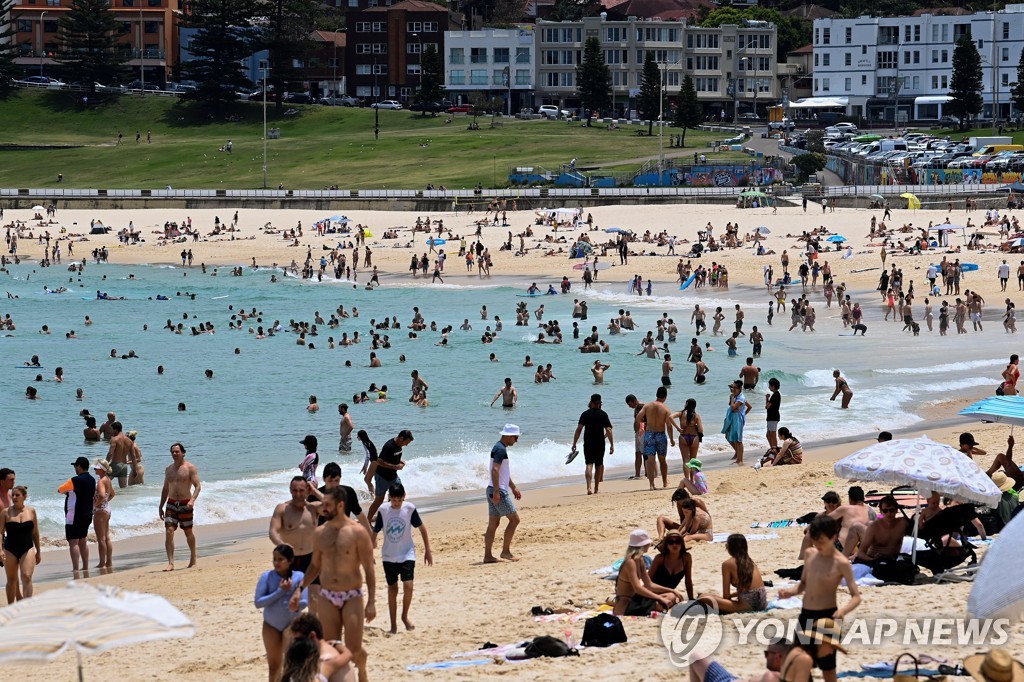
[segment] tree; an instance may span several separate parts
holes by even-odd
[[[14,61],[14,56],[16,47],[15,34],[10,12],[13,5],[13,0],[0,0],[0,97],[8,94],[13,87],[13,82],[16,76],[16,69]]]
[[[644,63],[640,90],[637,100],[637,104],[641,114],[649,120],[648,136],[653,134],[653,123],[661,108],[661,78],[660,69],[654,58],[652,51],[647,51]]]
[[[585,16],[594,16],[601,7],[600,3],[596,0],[555,0],[549,20],[554,21],[579,21]]]
[[[198,29],[187,49],[193,58],[184,63],[181,70],[184,77],[195,82],[197,89],[185,97],[211,105],[227,105],[237,99],[236,91],[251,89],[251,83],[243,72],[242,61],[252,53],[253,32],[251,26],[253,15],[250,0],[191,0],[192,13],[187,16],[187,26]]]
[[[421,68],[420,79],[420,86],[415,95],[415,101],[424,105],[442,99],[444,91],[443,65],[435,47],[431,44],[422,51],[420,63]],[[426,116],[427,107],[425,105],[422,110],[422,116]]]
[[[1024,112],[1024,49],[1022,49],[1017,69],[1017,75],[1016,82],[1012,85],[1011,92],[1011,97],[1014,105],[1018,112]],[[2,35],[0,35],[0,40],[2,40]]]
[[[805,153],[797,156],[793,157],[792,162],[797,169],[799,182],[805,182],[810,175],[822,170],[825,166],[824,159],[821,154]]]
[[[730,6],[724,6],[707,13],[700,23],[701,27],[716,27],[727,24],[743,25],[744,20],[766,21],[775,25],[777,30],[776,50],[778,62],[785,62],[787,53],[811,42],[812,27],[810,22],[800,17],[783,15],[778,10],[756,6],[740,9]]]
[[[682,128],[681,147],[685,146],[685,135],[688,128],[695,128],[703,122],[703,108],[700,102],[691,75],[685,74],[675,110],[674,124],[678,127]]]
[[[264,49],[268,52],[269,71],[267,80],[277,94],[289,90],[289,85],[295,78],[295,63],[302,60],[312,49],[311,33],[317,22],[317,18],[324,10],[325,5],[315,0],[263,0],[254,4],[254,11],[257,17],[254,23],[259,24],[258,37],[252,47],[253,52]],[[283,97],[275,97],[276,108],[279,114],[284,106]]]
[[[600,40],[596,37],[590,37],[585,41],[583,59],[577,68],[578,96],[583,107],[590,110],[591,114],[587,118],[587,126],[590,127],[593,114],[611,108],[611,72],[604,59],[604,54],[600,44]]]
[[[960,129],[964,128],[966,119],[981,112],[983,107],[982,88],[983,75],[980,56],[970,34],[966,33],[958,39],[953,54],[952,64],[953,72],[951,77],[949,94],[952,98],[946,105],[946,109],[960,120]]]
[[[61,48],[55,60],[62,65],[62,73],[71,81],[81,83],[91,95],[95,95],[97,81],[106,83],[119,81],[126,56],[118,42],[118,32],[122,24],[115,17],[109,0],[72,0],[69,11],[63,14],[58,21]]]

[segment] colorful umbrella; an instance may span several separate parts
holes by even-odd
[[[833,235],[826,239],[827,242],[836,243],[842,243],[847,241],[847,239],[840,235]]]

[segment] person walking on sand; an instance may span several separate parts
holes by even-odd
[[[428,533],[415,506],[406,500],[405,487],[400,483],[394,483],[389,490],[389,505],[382,507],[375,518],[372,535],[374,546],[379,534],[383,531],[384,537],[381,549],[382,565],[388,587],[388,603],[391,626],[390,633],[397,634],[397,612],[398,582],[401,577],[403,590],[402,621],[408,631],[416,629],[409,617],[409,613],[413,595],[415,562],[415,549],[412,530],[418,527],[424,546],[424,560],[427,566],[432,566],[433,560]]]
[[[500,439],[492,448],[490,456],[490,483],[486,490],[488,506],[488,523],[484,538],[484,563],[496,563],[500,560],[511,561],[519,561],[512,553],[511,546],[516,529],[521,521],[512,497],[520,501],[523,495],[511,478],[507,448],[518,442],[521,432],[516,424],[506,424],[500,433]],[[507,524],[504,532],[502,550],[497,559],[491,551],[502,516],[507,518]]]
[[[15,486],[10,493],[11,505],[0,510],[0,533],[3,537],[4,565],[7,580],[6,591],[8,603],[12,604],[16,601],[33,596],[33,585],[32,580],[35,568],[42,560],[38,519],[35,509],[25,504],[28,493],[27,486]]]
[[[345,508],[347,493],[340,486],[325,494],[321,513],[328,521],[315,531],[313,559],[309,570],[300,582],[294,586],[289,606],[293,612],[298,612],[303,592],[319,577],[321,585],[317,615],[322,623],[326,641],[337,640],[343,633],[346,648],[351,651],[361,682],[366,682],[367,653],[363,645],[364,622],[372,622],[376,616],[375,598],[376,590],[376,577],[370,536],[360,524],[350,519]],[[365,593],[362,587],[365,579]]]
[[[739,380],[735,380],[729,384],[730,393],[727,411],[721,432],[734,450],[732,462],[738,465],[742,465],[744,452],[743,431],[747,414],[751,411],[752,405],[747,401],[743,392],[743,383]]]
[[[604,442],[607,437],[610,448],[609,454],[614,454],[613,428],[608,415],[602,408],[602,400],[601,395],[596,393],[591,396],[588,409],[580,415],[577,427],[573,437],[572,450],[576,451],[578,441],[582,432],[584,444],[584,455],[586,464],[585,477],[588,495],[598,493],[600,484],[603,480],[605,451]]]
[[[93,503],[93,519],[98,548],[99,560],[96,569],[112,569],[112,541],[110,529],[111,510],[109,505],[110,501],[116,494],[110,476],[112,469],[111,464],[105,460],[96,460],[92,466],[97,476],[97,480]]]
[[[836,398],[841,392],[843,396],[841,404],[843,409],[848,409],[853,396],[853,393],[845,379],[841,375],[840,370],[836,370],[832,373],[835,380],[835,390],[829,400],[834,402]]]
[[[272,560],[273,568],[263,573],[258,581],[254,596],[254,607],[263,610],[262,637],[265,647],[269,672],[269,682],[277,682],[280,677],[287,631],[291,623],[300,613],[291,610],[289,603],[293,586],[303,579],[305,573],[294,565],[295,551],[289,544],[279,544],[273,549]],[[304,594],[300,599],[299,606],[300,611],[308,605]]]
[[[88,548],[87,539],[88,531],[93,519],[93,501],[96,489],[96,481],[89,473],[90,464],[87,458],[80,455],[73,464],[75,475],[58,488],[58,492],[65,495],[64,509],[65,513],[65,537],[68,542],[73,571],[77,578],[80,564],[83,570],[88,570]]]
[[[186,449],[180,442],[176,442],[169,448],[173,463],[165,469],[165,478],[161,494],[158,512],[165,525],[165,549],[167,554],[168,564],[165,571],[174,571],[174,532],[180,527],[184,533],[190,552],[189,568],[196,566],[196,541],[193,530],[193,518],[194,506],[202,488],[197,469],[194,464],[185,461]]]

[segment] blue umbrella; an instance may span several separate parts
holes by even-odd
[[[770,234],[771,230],[766,226],[762,226],[755,229],[760,234],[765,235]]]
[[[959,414],[974,417],[982,421],[1024,426],[1024,397],[1018,396],[994,396],[982,400],[961,410]]]
[[[610,228],[606,228],[604,231],[607,233],[627,233],[628,231],[618,227],[612,227]]]
[[[338,215],[334,215],[336,216],[331,216],[330,221],[345,224],[351,222],[351,220],[344,216]]]
[[[840,235],[834,235],[827,238],[826,242],[836,243],[840,243],[848,241],[846,238]]]

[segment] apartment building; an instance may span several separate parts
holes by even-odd
[[[179,46],[178,28],[183,0],[111,0],[111,8],[120,24],[119,41],[124,52],[126,68],[139,80],[142,68],[146,83],[161,85],[171,79],[172,72],[178,62]],[[59,39],[58,20],[72,6],[72,0],[16,0],[10,11],[15,42],[18,49],[15,62],[25,70],[26,75],[53,75],[56,62],[55,58],[62,49]]]
[[[647,52],[652,52],[661,69],[666,96],[670,98],[677,96],[685,73],[690,73],[707,114],[726,118],[756,109],[761,112],[778,99],[777,71],[775,62],[776,28],[765,22],[747,22],[744,26],[726,25],[715,28],[688,26],[685,21],[644,20],[633,18],[614,22],[601,15],[574,22],[537,22],[537,103],[573,107],[579,106],[576,90],[576,66],[581,62],[585,40],[594,36],[600,39],[606,62],[611,69],[614,113],[621,116],[634,109],[642,82],[643,66]]]
[[[468,101],[469,93],[480,93],[489,98],[498,98],[504,102],[503,110],[509,114],[533,105],[533,97],[535,70],[534,27],[525,25],[514,29],[491,29],[471,31],[450,31],[445,33],[444,69],[446,90],[453,101]]]
[[[957,40],[967,33],[975,43],[982,59],[984,111],[981,116],[1007,119],[1014,113],[1010,96],[1011,84],[1017,80],[1016,69],[1024,44],[1024,4],[1010,4],[1003,10],[962,15],[942,15],[923,13],[918,16],[885,18],[865,16],[853,19],[815,19],[813,26],[813,97],[845,100],[847,113],[878,121],[935,120],[944,115],[952,72],[952,58]]]

